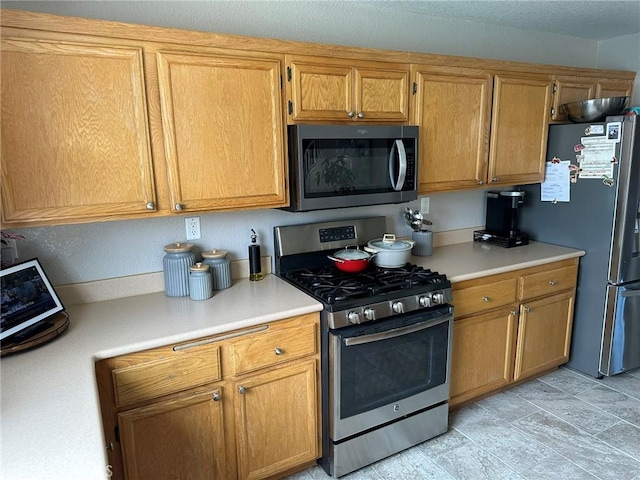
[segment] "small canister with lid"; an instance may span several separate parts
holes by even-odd
[[[213,290],[220,290],[228,288],[232,285],[232,278],[230,261],[226,258],[227,252],[226,250],[213,249],[211,250],[202,252],[203,263],[209,266],[212,276]]]
[[[189,295],[192,300],[206,300],[212,297],[213,293],[211,273],[209,271],[209,266],[199,262],[189,267]]]
[[[185,243],[175,242],[164,247],[165,255],[163,258],[163,268],[164,274],[165,292],[167,296],[189,296],[189,267],[195,263],[195,254],[192,252],[193,244],[189,243]]]

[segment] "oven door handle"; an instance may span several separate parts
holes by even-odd
[[[449,317],[440,319],[437,323],[430,320],[407,326],[373,334],[356,337],[352,337],[344,339],[344,345],[348,347],[353,346],[370,343],[377,341],[389,339],[415,332],[449,321]]]

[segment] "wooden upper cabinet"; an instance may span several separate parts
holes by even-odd
[[[189,53],[162,51],[157,53],[158,77],[172,211],[207,211],[235,208],[286,206],[284,127],[280,78],[283,56],[266,54],[234,52],[210,53]]]
[[[431,192],[469,188],[474,188],[486,181],[489,146],[489,133],[491,114],[492,76],[484,71],[459,68],[437,67],[422,65],[413,65],[411,75],[415,83],[415,92],[412,111],[412,123],[420,126],[419,145],[420,164],[419,169],[419,193],[424,194]]]
[[[30,39],[4,36],[1,45],[1,111],[2,221],[7,226],[23,226],[62,223],[75,219],[92,220],[115,216],[133,216],[146,213],[156,208],[141,48]]]
[[[409,66],[405,64],[348,60],[325,57],[287,56],[287,103],[289,123],[338,121],[347,122],[355,121],[364,122],[397,122],[406,123],[408,119]]]
[[[591,77],[569,76],[554,76],[554,87],[553,110],[552,120],[557,121],[568,121],[567,115],[561,107],[563,104],[576,102],[598,98],[621,96],[631,96],[633,85],[633,80],[611,79],[600,79]]]
[[[554,79],[554,90],[553,101],[552,120],[559,121],[563,121],[568,120],[567,114],[561,106],[567,103],[571,103],[591,99],[595,97],[595,85],[592,78],[576,77],[556,76]]]
[[[541,182],[544,178],[544,172],[548,131],[551,109],[552,81],[544,77],[505,75],[495,75],[494,82],[493,109],[491,131],[488,184],[509,185]]]
[[[621,96],[631,96],[633,88],[633,80],[619,80],[599,79],[596,83],[596,87],[595,98],[601,98]]]

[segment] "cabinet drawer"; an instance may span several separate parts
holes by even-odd
[[[255,334],[232,343],[230,347],[232,361],[233,375],[237,375],[305,356],[315,354],[317,350],[316,331],[316,323],[303,324],[295,327],[276,330],[271,330],[261,334]]]
[[[177,392],[201,385],[220,380],[221,376],[219,347],[208,346],[196,352],[176,352],[170,356],[133,365],[114,369],[112,375],[116,405],[119,407],[146,400]]]
[[[523,275],[520,279],[519,296],[520,300],[523,300],[551,294],[574,288],[577,280],[577,265],[575,265],[527,275]]]
[[[460,317],[515,303],[517,282],[516,277],[503,280],[497,281],[453,291],[453,297],[454,313],[455,317]]]

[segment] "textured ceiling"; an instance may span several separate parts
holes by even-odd
[[[602,40],[640,33],[640,0],[500,0],[368,0],[361,3],[429,16],[463,19],[476,22],[564,35],[595,40]]]

